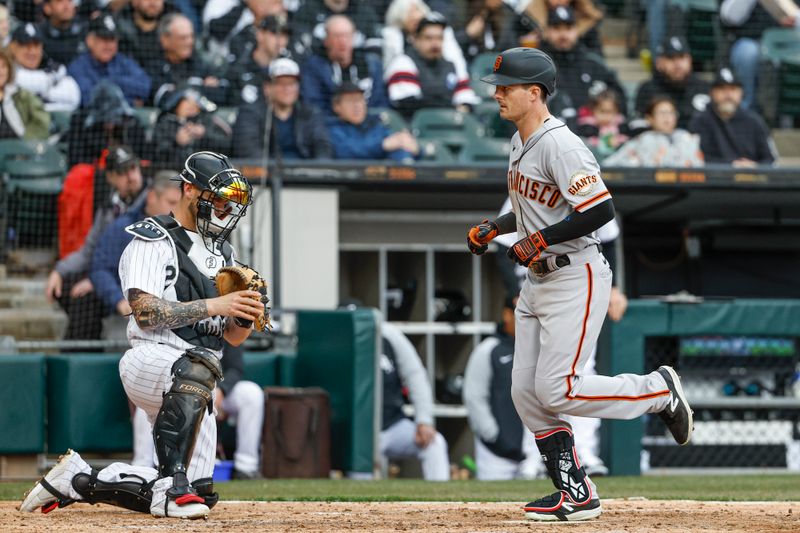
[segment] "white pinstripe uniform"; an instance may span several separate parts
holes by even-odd
[[[129,399],[146,414],[151,427],[161,407],[163,394],[170,389],[172,382],[171,366],[191,345],[168,329],[142,330],[131,315],[126,333],[132,347],[125,353],[119,364],[120,377]],[[125,249],[120,260],[119,271],[123,293],[127,296],[129,290],[135,288],[167,301],[177,302],[175,287],[178,273],[177,254],[169,236],[152,242],[136,237]],[[215,461],[217,440],[215,417],[205,412],[187,470],[188,481],[212,476]],[[198,233],[186,230],[193,244],[188,255],[203,275],[213,277],[223,264],[223,258],[208,251]],[[158,471],[154,468],[115,463],[100,471],[98,478],[103,481],[122,481],[121,474],[135,474],[147,481],[158,478]],[[151,508],[164,505],[165,492],[172,486],[172,477],[159,479],[154,485]],[[222,336],[227,320],[222,317],[211,317],[200,322],[208,331]],[[83,461],[75,473],[89,473],[92,469]],[[70,486],[70,497],[79,500],[83,498]],[[219,358],[222,351],[213,351]]]
[[[583,374],[582,370],[594,348],[607,311],[611,286],[611,270],[597,247],[599,240],[594,233],[548,247],[540,257],[555,267],[555,256],[567,254],[570,264],[544,275],[528,270],[516,309],[516,337],[511,397],[523,422],[538,438],[558,428],[571,427],[559,414],[606,418],[631,419],[646,413],[659,412],[665,407],[669,397],[669,391],[663,378],[656,372],[643,376],[625,374],[612,377]],[[551,117],[523,145],[518,133],[512,138],[508,182],[510,200],[516,217],[518,236],[525,236],[560,222],[576,211],[584,212],[611,198],[600,176],[600,169],[590,150],[560,121]]]

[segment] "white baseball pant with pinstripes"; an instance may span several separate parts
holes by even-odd
[[[124,388],[130,400],[146,413],[149,423],[153,424],[162,404],[163,394],[170,389],[172,382],[171,366],[185,352],[164,344],[138,341],[135,346],[127,351],[120,361],[119,365],[120,377]],[[201,425],[187,470],[187,476],[189,481],[212,476],[216,454],[217,431],[215,417],[205,411]],[[159,477],[156,468],[129,465],[122,463],[113,463],[99,472],[98,479],[111,482],[121,481],[123,476],[135,475],[148,482]],[[172,477],[160,479],[154,484],[151,508],[164,506],[165,493],[172,485]],[[75,464],[73,475],[81,472],[89,474],[92,468],[82,460]],[[78,500],[83,498],[70,486],[69,497]]]

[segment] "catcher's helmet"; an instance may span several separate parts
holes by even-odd
[[[549,95],[555,93],[556,79],[556,67],[551,57],[538,49],[525,47],[518,47],[504,51],[496,57],[492,74],[481,78],[481,81],[494,85],[541,84]]]
[[[252,202],[252,187],[239,170],[235,169],[226,156],[213,152],[202,151],[192,154],[186,159],[184,168],[175,179],[196,185],[202,192],[198,200],[197,213],[197,229],[207,249],[212,252],[219,255],[222,242],[226,241],[238,222],[245,214],[247,208]]]

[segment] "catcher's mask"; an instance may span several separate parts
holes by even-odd
[[[228,239],[239,220],[245,215],[247,208],[252,202],[252,188],[247,180],[229,161],[224,155],[212,152],[198,152],[189,156],[178,178],[182,181],[190,183],[198,187],[202,191],[198,200],[197,229],[207,249],[217,255],[221,254],[221,244]]]

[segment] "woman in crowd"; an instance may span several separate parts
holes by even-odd
[[[49,133],[50,117],[46,111],[40,99],[30,92],[20,88],[14,83],[14,65],[10,55],[5,49],[0,49],[0,139],[18,138],[31,139],[45,139]]]

